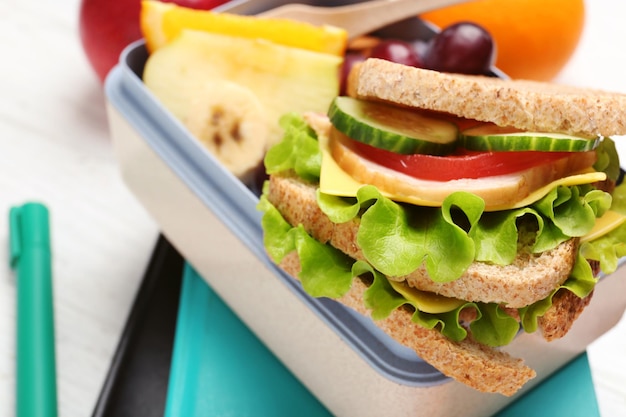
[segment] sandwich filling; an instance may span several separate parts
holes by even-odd
[[[305,290],[312,296],[338,298],[349,290],[355,277],[365,278],[369,284],[364,301],[374,320],[384,318],[400,307],[411,308],[413,321],[428,329],[437,329],[452,341],[464,340],[470,331],[475,340],[489,346],[501,346],[510,343],[521,328],[527,332],[536,332],[539,318],[551,307],[553,298],[558,291],[568,291],[581,298],[589,297],[598,279],[590,262],[598,263],[601,271],[608,274],[617,269],[618,259],[626,254],[626,204],[626,186],[618,185],[610,193],[595,187],[602,181],[613,183],[618,180],[619,164],[613,142],[608,137],[596,142],[592,150],[579,151],[556,159],[565,161],[563,170],[557,169],[551,177],[542,171],[543,183],[502,203],[486,205],[489,195],[462,188],[451,190],[445,187],[456,180],[439,181],[414,179],[423,189],[427,184],[430,193],[416,198],[399,191],[390,178],[406,180],[406,175],[368,160],[346,145],[348,139],[335,134],[334,142],[324,118],[290,114],[280,121],[285,133],[282,141],[269,150],[265,159],[267,173],[273,176],[294,176],[316,188],[316,203],[333,224],[358,223],[356,235],[359,253],[349,254],[313,237],[303,225],[289,223],[269,198],[269,183],[258,206],[264,213],[263,222],[265,245],[268,253],[276,264],[296,250],[302,268],[299,277]],[[566,242],[574,242],[577,248],[571,267],[567,268],[562,278],[537,299],[520,301],[461,299],[445,292],[445,286],[461,278],[473,264],[508,266],[514,264],[522,242],[528,241],[528,256],[532,257],[555,250]],[[423,268],[437,290],[418,288],[405,277]],[[375,172],[380,181],[360,180],[350,173],[350,166],[360,167],[352,172]],[[505,177],[517,177],[520,173],[509,173],[476,179],[492,186]],[[342,155],[351,162],[341,164]]]

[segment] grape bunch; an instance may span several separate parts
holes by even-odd
[[[409,42],[396,39],[384,39],[376,41],[371,47],[367,47],[349,50],[346,54],[341,72],[341,83],[343,92],[347,76],[353,65],[368,58],[377,58],[416,67],[444,72],[468,74],[476,75],[489,73],[495,59],[496,48],[491,35],[483,27],[471,22],[459,22],[445,28],[428,41],[419,40],[414,42]]]

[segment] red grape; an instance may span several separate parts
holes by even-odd
[[[412,46],[414,50],[417,54],[421,61],[423,67],[423,63],[425,54],[429,47],[429,42],[421,39],[419,39],[412,42]]]
[[[345,94],[346,85],[348,76],[352,68],[356,63],[364,61],[366,57],[362,53],[358,52],[349,52],[345,55],[343,63],[340,70],[340,94]]]
[[[382,41],[372,48],[369,57],[382,59],[406,65],[417,67],[422,67],[422,63],[420,58],[411,44],[404,41],[391,39],[387,39]]]
[[[495,59],[495,46],[491,35],[482,27],[470,22],[460,22],[445,28],[433,38],[423,58],[425,68],[445,72],[472,74],[484,74],[488,73]]]

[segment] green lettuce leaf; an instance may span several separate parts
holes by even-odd
[[[308,181],[318,181],[320,176],[322,154],[320,153],[316,134],[307,124],[301,116],[297,114],[286,114],[280,119],[280,124],[284,131],[284,135],[282,141],[271,147],[266,154],[264,161],[267,174],[272,174],[280,172],[293,170],[298,176]]]
[[[329,245],[324,244],[309,236],[302,226],[294,228],[284,219],[280,213],[268,200],[264,193],[260,199],[257,209],[264,212],[262,219],[262,226],[264,230],[264,245],[269,256],[276,264],[280,263],[285,256],[295,250],[299,255],[301,267],[300,280],[306,292],[314,297],[324,297],[337,298],[342,296],[349,290],[353,278],[350,269],[354,260]]]
[[[588,261],[584,258],[580,252],[577,255],[576,261],[568,279],[560,287],[568,290],[574,293],[580,298],[585,298],[592,292],[597,282],[597,278],[595,278],[593,271]]]
[[[620,175],[620,167],[619,156],[614,142],[610,137],[605,137],[596,149],[597,160],[593,167],[597,171],[606,173],[609,180],[616,182]]]
[[[588,187],[569,187],[559,186],[552,190],[540,200],[532,205],[538,212],[549,219],[560,231],[566,238],[583,236],[591,230],[595,223],[595,219],[602,216],[606,210],[610,209],[611,201],[611,195],[600,190],[590,189],[581,196],[581,190]]]
[[[352,267],[352,273],[354,277],[362,276],[370,274],[372,277],[372,282],[368,289],[364,295],[364,300],[365,306],[371,310],[371,316],[373,320],[379,320],[388,317],[394,310],[407,303],[407,300],[393,289],[386,278],[381,273],[377,271],[370,265],[363,261],[355,261]]]
[[[461,341],[467,337],[467,332],[464,327],[460,324],[459,317],[460,311],[468,305],[465,305],[447,313],[431,314],[420,311],[415,304],[394,290],[385,276],[376,270],[370,265],[362,261],[357,261],[353,266],[352,272],[355,277],[367,274],[371,274],[373,278],[372,284],[368,288],[364,295],[365,306],[371,310],[371,315],[372,319],[377,320],[383,319],[387,317],[396,309],[404,305],[410,305],[414,307],[415,311],[412,317],[412,321],[427,329],[432,329],[437,327],[442,334],[452,340],[457,341]]]
[[[520,325],[516,319],[508,315],[498,304],[492,303],[477,303],[477,309],[480,313],[478,317],[470,325],[472,336],[478,341],[483,344],[494,347],[507,345],[512,341],[519,331]]]
[[[321,209],[333,222],[340,223],[356,218],[360,214],[360,225],[356,240],[367,260],[378,270],[388,276],[401,276],[411,273],[425,263],[425,267],[433,280],[440,282],[450,281],[458,278],[474,260],[474,242],[468,235],[466,231],[453,220],[453,210],[460,210],[471,225],[476,224],[484,209],[483,200],[469,193],[454,193],[445,200],[441,209],[401,205],[383,196],[375,187],[367,185],[360,188],[355,199],[347,199],[324,195],[318,192],[318,203]]]
[[[626,222],[620,226],[608,233],[592,241],[583,242],[579,249],[580,254],[586,259],[599,261],[601,271],[606,274],[614,273],[617,268],[620,258],[626,256]],[[612,200],[611,209],[626,216],[626,183],[622,183],[616,187],[612,195]]]
[[[529,306],[519,309],[518,309],[520,316],[520,324],[526,333],[534,333],[538,327],[538,319],[545,314],[552,305],[552,300],[557,291],[555,289],[549,296],[542,300],[536,302]]]
[[[537,229],[533,251],[542,252],[553,248],[572,237],[587,234],[595,223],[595,217],[603,214],[610,206],[611,196],[607,193],[582,186],[558,187],[532,206],[528,207],[497,212],[484,212],[484,202],[475,195],[462,192],[454,193],[447,197],[441,209],[400,204],[385,197],[373,186],[367,185],[360,188],[355,199],[325,195],[318,190],[317,201],[322,211],[335,223],[342,223],[354,219],[360,219],[357,241],[368,261],[378,270],[388,276],[403,276],[424,265],[432,279],[437,282],[449,282],[459,277],[474,260],[503,265],[509,264],[515,259],[519,237],[517,223],[524,216],[534,216]]]
[[[412,321],[423,326],[423,323],[427,323],[435,321],[440,325],[440,332],[446,337],[454,341],[461,341],[465,339],[468,333],[465,327],[460,322],[459,318],[461,311],[465,308],[477,308],[476,304],[469,303],[449,312],[436,314],[425,313],[417,310],[412,317]],[[479,339],[474,339],[482,343],[483,341]],[[477,315],[481,315],[480,310]]]
[[[611,210],[615,211],[624,215],[626,215],[626,181],[621,184],[616,186],[612,194],[612,199]]]
[[[592,241],[582,243],[579,252],[587,259],[599,261],[602,272],[608,274],[615,272],[618,266],[620,258],[626,256],[626,223],[608,233]]]
[[[269,202],[265,194],[266,190],[264,186],[264,193],[261,197],[256,208],[264,213],[261,223],[264,233],[263,239],[266,251],[272,260],[276,263],[280,263],[285,256],[296,249],[295,242],[290,232],[293,227],[283,218],[281,213]]]
[[[350,270],[354,260],[331,246],[320,242],[309,236],[302,226],[292,229],[295,237],[296,247],[301,262],[301,270],[299,277],[306,292],[314,297],[323,297],[338,298],[345,294],[351,287],[353,276]]]
[[[507,265],[512,263],[517,255],[518,247],[518,235],[517,220],[526,215],[534,215],[537,220],[540,235],[543,231],[543,218],[530,208],[511,210],[496,212],[484,213],[480,219],[470,231],[470,235],[474,241],[476,246],[475,260],[479,261],[488,262],[500,265]]]

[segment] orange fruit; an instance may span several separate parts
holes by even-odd
[[[482,26],[491,33],[497,47],[496,66],[513,78],[519,78],[546,81],[554,78],[566,64],[577,47],[583,30],[585,18],[584,0],[476,0],[471,2],[445,8],[422,14],[422,18],[442,28],[460,21],[471,21]]]
[[[282,45],[336,55],[343,56],[347,43],[347,33],[344,29],[331,26],[317,26],[307,23],[287,19],[275,18],[263,18],[187,8],[171,3],[164,3],[159,1],[143,0],[141,5],[140,20],[141,31],[145,39],[148,51],[152,52],[176,38],[182,31],[187,29],[248,38],[261,38]]]

